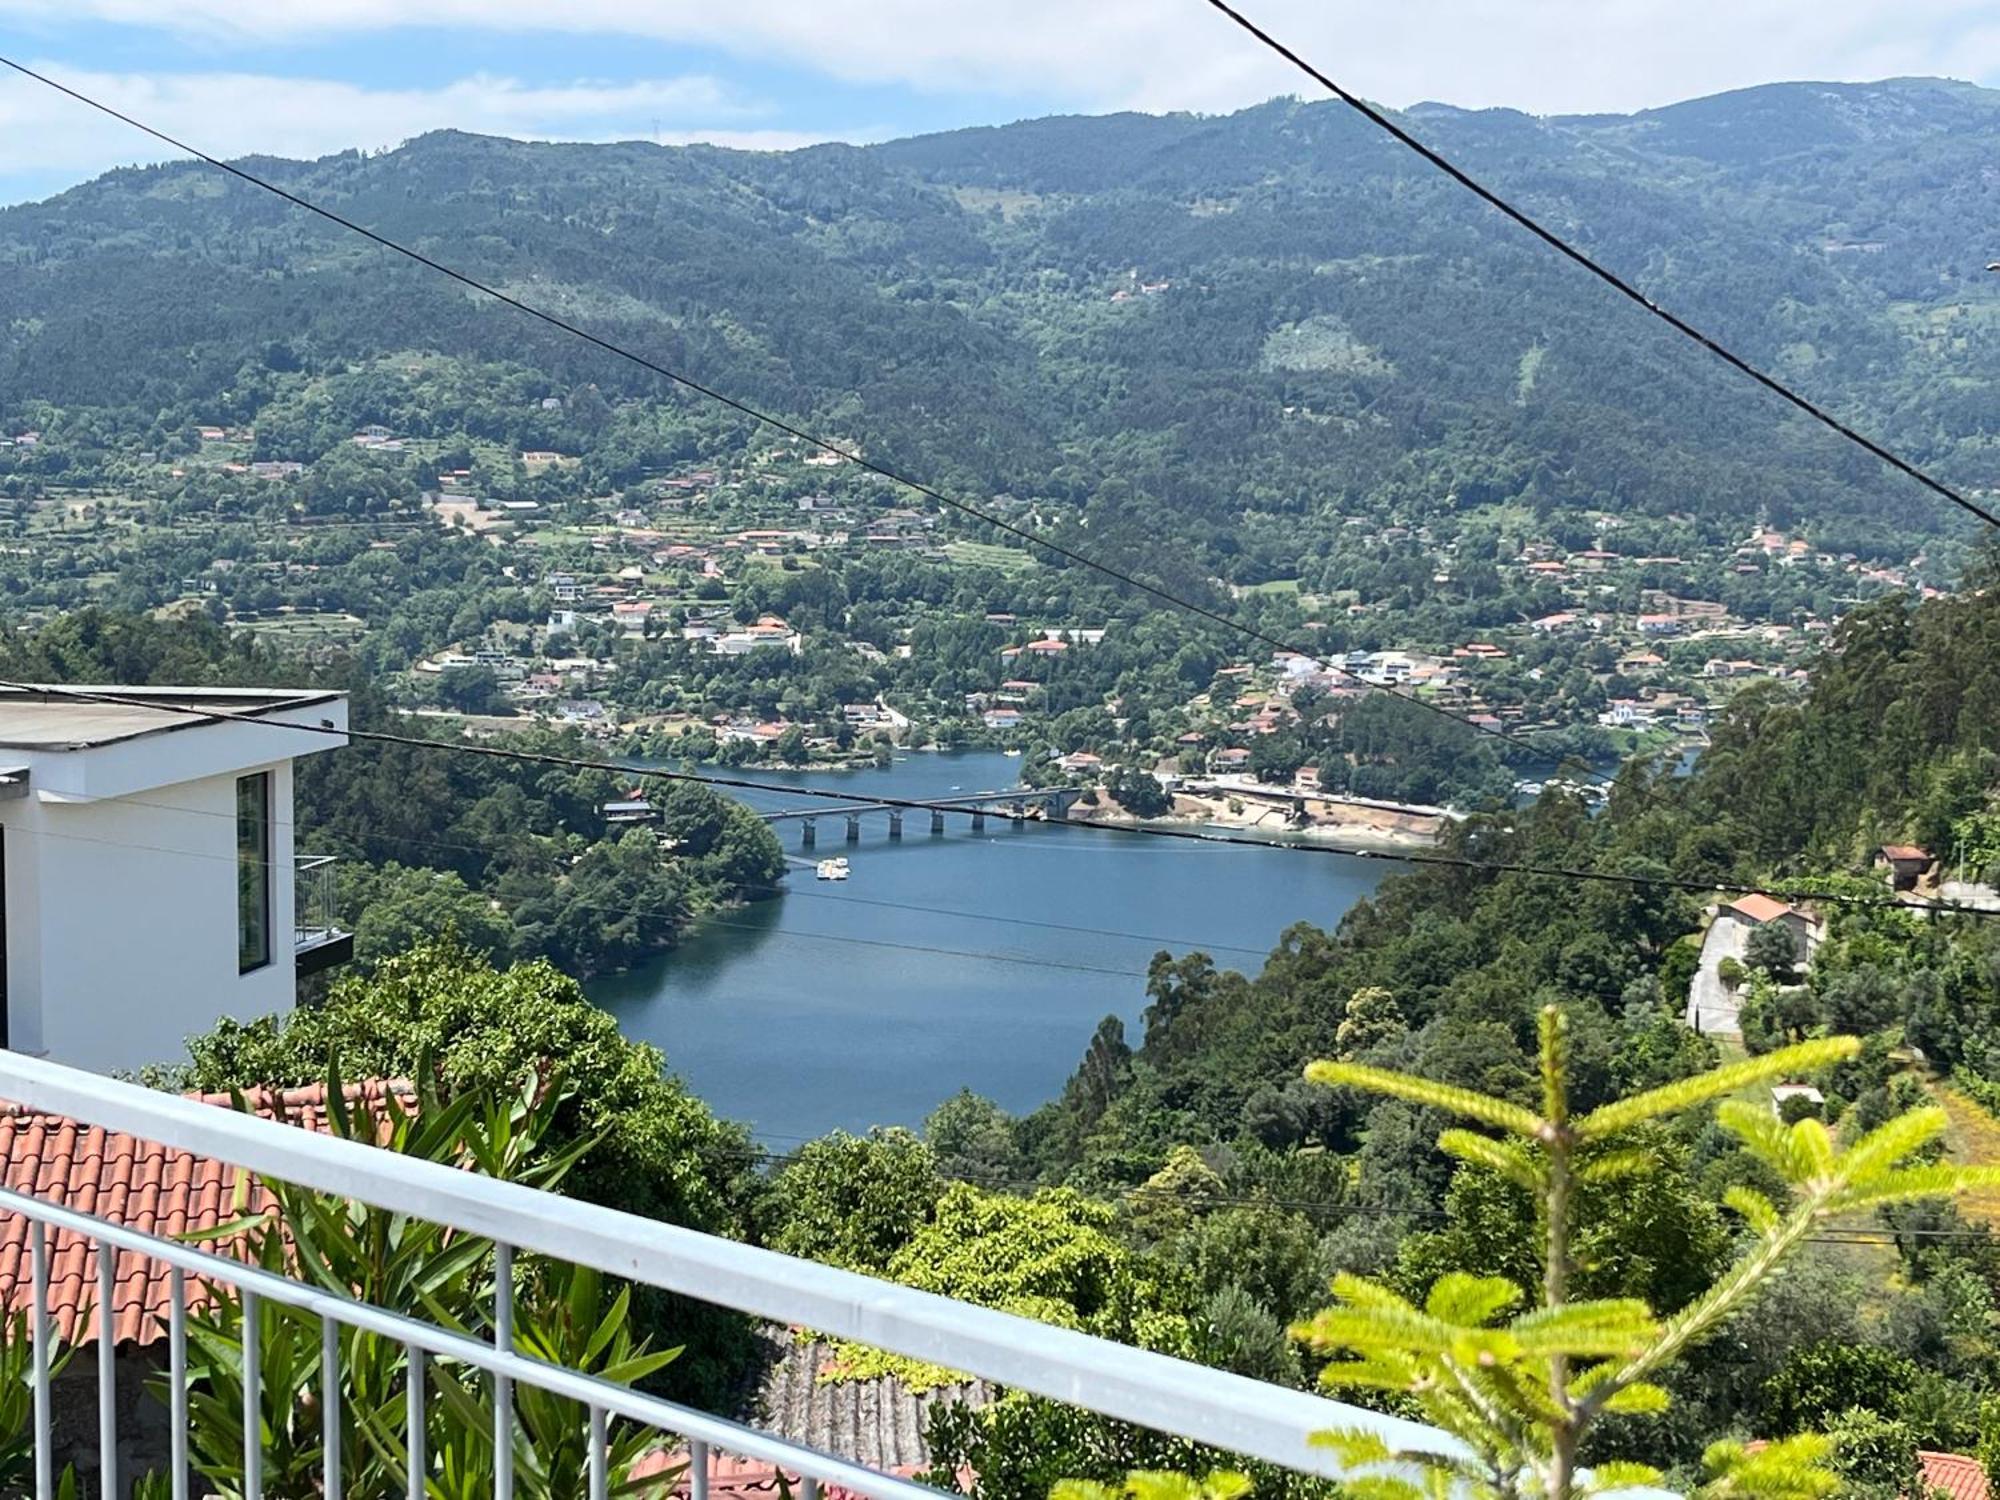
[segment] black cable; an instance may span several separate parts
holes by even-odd
[[[1546,750],[1508,732],[1480,725],[1416,694],[1372,682],[1310,651],[1117,567],[1089,557],[971,503],[959,499],[611,341],[227,161],[214,156],[1,54],[0,64],[236,178],[447,277],[464,286],[765,425],[1041,549],[1273,649],[1310,660],[1371,691],[1384,693],[1485,735],[1516,745],[1544,762],[1552,759]],[[1591,779],[1610,785],[1613,778],[1573,759],[1552,758],[1559,767],[1574,764]]]
[[[1638,288],[1492,190],[1363,99],[1342,86],[1224,0],[1206,0],[1209,5],[1255,39],[1321,85],[1344,104],[1508,218],[1648,312],[1802,412],[1887,465],[1992,526],[2000,527],[2000,517],[1838,418],[1675,313],[1669,311]]]
[[[1045,826],[1094,830],[1222,846],[1290,851],[1423,867],[1451,868],[1496,875],[1513,874],[1706,895],[1766,895],[1792,902],[1811,901],[1847,907],[1994,918],[2000,911],[1934,900],[1921,903],[1811,889],[1497,861],[1410,850],[1362,850],[1323,844],[1281,842],[1207,830],[1065,818],[1047,820]],[[182,714],[212,722],[262,724],[279,729],[442,752],[482,755],[523,763],[769,794],[816,797],[872,809],[895,809],[965,814],[977,811],[991,813],[990,806],[857,793],[822,787],[781,785],[744,778],[711,775],[461,741],[449,742],[384,732],[251,718],[219,710],[117,695],[85,688],[0,680],[0,689]]]

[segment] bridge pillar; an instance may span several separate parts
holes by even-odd
[[[1050,820],[1059,821],[1067,819],[1070,809],[1080,794],[1072,789],[1065,789],[1054,794],[1043,802],[1045,816]]]
[[[858,842],[860,835],[860,813],[847,813],[846,818],[846,838],[848,842]]]
[[[985,824],[985,813],[983,809],[975,809],[970,813],[971,827],[974,832],[983,831]]]
[[[801,834],[800,847],[804,849],[810,849],[815,846],[816,838],[816,826],[814,818],[803,818],[801,822]]]
[[[1007,815],[1011,822],[1018,824],[1024,821],[1026,814],[1024,801],[1015,801],[1007,806]]]
[[[889,838],[894,839],[900,839],[903,831],[903,812],[899,809],[891,809],[888,814],[889,824]]]
[[[943,809],[932,809],[930,817],[930,832],[934,835],[942,835],[945,831],[945,815]]]

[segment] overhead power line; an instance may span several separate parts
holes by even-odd
[[[1176,840],[1190,843],[1283,851],[1414,866],[1458,869],[1490,875],[1516,875],[1704,895],[1766,895],[1794,902],[1814,902],[1843,907],[1999,918],[2000,911],[1935,900],[1921,903],[1793,886],[1654,875],[1512,861],[1488,861],[1465,856],[1413,850],[1362,850],[1323,844],[1282,842],[1211,830],[1067,818],[1048,821],[1045,826]],[[990,805],[878,795],[810,785],[788,785],[463,741],[450,742],[378,731],[249,718],[223,711],[74,687],[0,680],[0,689],[175,713],[212,722],[261,725],[283,730],[446,753],[469,754],[550,767],[772,795],[814,798],[847,806],[964,814],[993,811]]]
[[[1274,650],[1311,660],[1372,692],[1382,693],[1563,766],[1572,763],[1513,733],[1480,724],[1416,694],[1373,682],[1311,650],[1114,565],[1091,557],[971,502],[965,501],[617,343],[226,160],[219,158],[3,54],[1,65],[255,187],[502,304],[751,419],[1042,550]],[[1609,786],[1613,778],[1576,760],[1580,773]]]
[[[1331,93],[1334,97],[1512,221],[1649,313],[1800,411],[1885,464],[1991,526],[2000,527],[1999,516],[1839,418],[1657,301],[1428,145],[1376,107],[1344,87],[1225,0],[1205,0],[1216,11]]]

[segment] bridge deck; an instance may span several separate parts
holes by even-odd
[[[843,803],[766,812],[761,815],[768,822],[884,812],[915,812],[933,809],[964,812],[990,812],[997,805],[1046,803],[1077,795],[1077,788],[1053,787],[959,794],[918,803]]]

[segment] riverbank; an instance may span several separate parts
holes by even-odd
[[[1437,813],[1396,808],[1390,805],[1315,798],[1303,804],[1308,823],[1298,824],[1286,808],[1231,796],[1178,793],[1169,815],[1140,819],[1107,800],[1095,808],[1079,808],[1074,815],[1077,820],[1124,826],[1140,825],[1182,828],[1212,827],[1234,833],[1255,833],[1277,842],[1316,844],[1364,851],[1407,852],[1435,848],[1439,842],[1447,817]]]

